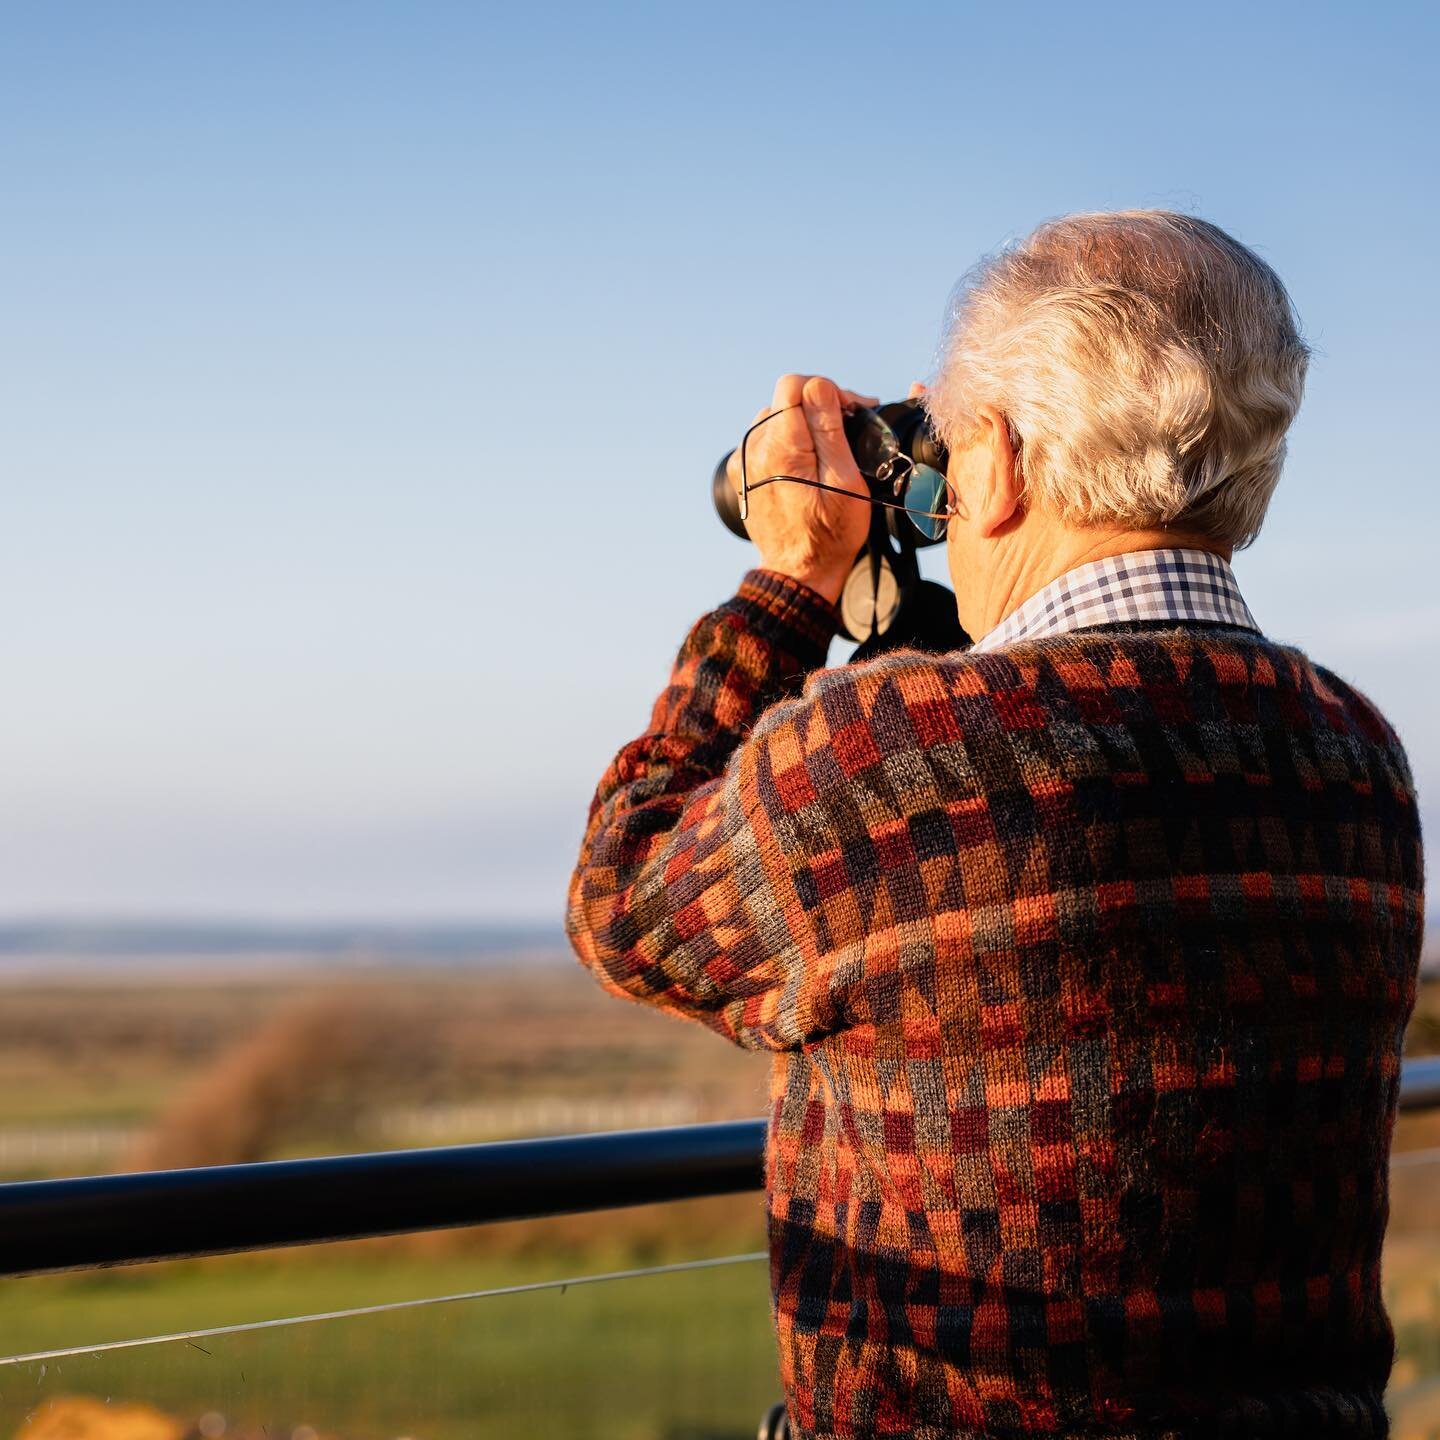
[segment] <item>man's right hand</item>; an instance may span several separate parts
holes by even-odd
[[[759,551],[762,567],[802,582],[834,604],[870,529],[869,504],[805,486],[780,483],[750,491],[746,530]],[[746,441],[746,463],[750,483],[779,474],[814,479],[868,501],[869,492],[859,472],[843,430],[844,411],[879,405],[878,399],[839,389],[829,378],[791,374],[777,380],[771,405],[757,414],[756,420],[775,415]],[[738,492],[742,481],[739,450],[728,459],[727,476]]]

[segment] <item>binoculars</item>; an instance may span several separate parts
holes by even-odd
[[[971,642],[958,622],[953,591],[919,577],[916,551],[944,541],[947,517],[946,452],[917,401],[907,400],[852,411],[844,417],[844,430],[858,468],[867,485],[872,511],[870,532],[845,583],[840,603],[844,632],[861,645],[853,658],[862,659],[901,646],[938,652],[965,647]],[[736,537],[748,538],[744,517],[745,501],[730,482],[727,467],[732,451],[719,461],[712,476],[712,499],[719,518]],[[760,477],[748,483],[751,489],[773,482],[813,483],[791,477]]]

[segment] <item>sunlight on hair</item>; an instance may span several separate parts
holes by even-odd
[[[937,432],[953,447],[963,444],[977,406],[989,403],[1004,412],[1022,443],[1020,466],[1026,493],[1038,504],[1069,524],[1150,528],[1180,522],[1229,546],[1242,547],[1257,535],[1284,461],[1285,434],[1300,404],[1309,356],[1289,296],[1275,272],[1250,250],[1206,220],[1155,210],[1073,215],[1046,223],[1027,238],[979,264],[958,286],[927,405]]]

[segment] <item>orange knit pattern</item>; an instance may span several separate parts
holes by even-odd
[[[1402,1032],[1414,1002],[1423,912],[1421,847],[1412,780],[1397,737],[1366,699],[1300,654],[1236,626],[1109,625],[978,654],[900,654],[812,675],[836,626],[833,609],[795,582],[753,571],[737,596],[695,626],[643,736],[622,749],[600,784],[572,887],[568,927],[580,957],[607,989],[706,1024],[734,1043],[774,1055],[767,1167],[775,1318],[790,1420],[801,1437],[1020,1437],[1381,1436],[1393,1341],[1378,1284]]]

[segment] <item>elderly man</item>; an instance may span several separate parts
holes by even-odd
[[[979,267],[962,288],[927,410],[949,449],[947,558],[971,649],[937,656],[907,652],[822,671],[840,587],[868,531],[867,493],[842,435],[842,408],[862,401],[822,378],[783,377],[750,448],[749,474],[800,476],[851,494],[780,483],[753,492],[748,525],[762,564],[690,632],[645,734],[622,750],[600,784],[572,887],[568,926],[579,955],[607,989],[693,1019],[775,1058],[767,1167],[775,1319],[790,1423],[802,1437],[1381,1436],[1393,1342],[1379,1278],[1401,1036],[1413,1002],[1422,919],[1422,858],[1411,775],[1397,736],[1365,697],[1299,652],[1262,636],[1227,562],[1261,527],[1308,362],[1285,288],[1267,264],[1213,224],[1154,211],[1065,217]]]

